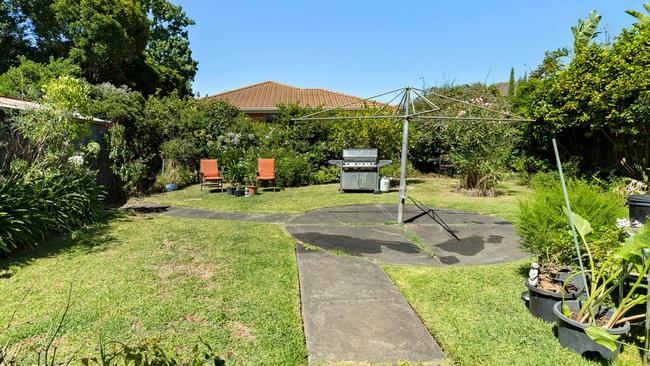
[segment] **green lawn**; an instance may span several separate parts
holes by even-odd
[[[57,343],[62,357],[80,348],[82,356],[97,347],[100,333],[105,340],[118,340],[132,343],[151,338],[159,338],[162,346],[186,355],[201,338],[218,350],[219,355],[230,364],[306,364],[306,353],[299,309],[299,294],[294,242],[280,226],[249,223],[173,218],[161,216],[128,216],[112,220],[105,226],[84,232],[75,240],[59,240],[13,258],[0,261],[0,268],[10,268],[10,278],[0,278],[0,325],[6,325],[15,309],[16,316],[8,330],[0,333],[0,346],[7,342],[23,346],[38,345],[57,322],[65,306],[68,289],[72,283],[72,303]],[[20,299],[27,293],[23,303]]]
[[[594,364],[561,347],[553,333],[553,326],[531,316],[519,296],[524,289],[523,282],[528,263],[521,261],[508,264],[483,266],[434,268],[422,267],[384,266],[385,270],[400,290],[451,359],[460,365],[553,365],[573,366]],[[629,348],[616,360],[615,365],[641,365],[641,358],[637,349]]]
[[[338,184],[329,184],[285,189],[277,192],[265,191],[257,196],[245,198],[229,196],[225,193],[201,191],[199,185],[192,186],[178,191],[153,195],[133,202],[150,202],[220,211],[271,212],[299,213],[318,208],[332,206],[367,203],[397,203],[398,192],[394,190],[389,193],[380,195],[368,194],[338,193]],[[408,187],[408,193],[413,197],[432,207],[458,209],[496,215],[511,220],[515,217],[517,199],[529,192],[528,188],[516,185],[512,182],[504,182],[501,188],[503,194],[497,197],[469,197],[465,194],[453,191],[453,186],[457,183],[457,179],[445,178],[427,178],[419,180],[413,180]]]
[[[162,346],[186,354],[201,338],[209,342],[229,364],[306,364],[306,355],[299,308],[299,293],[293,240],[279,225],[152,216],[119,216],[96,228],[83,231],[76,239],[57,240],[9,259],[0,260],[0,269],[10,268],[11,276],[0,276],[0,330],[16,309],[16,317],[7,331],[0,334],[0,346],[7,342],[27,346],[39,344],[57,322],[64,307],[68,288],[73,285],[72,305],[57,343],[61,353],[68,354],[80,348],[82,354],[93,352],[100,335],[106,340],[116,339],[131,342],[159,337]],[[560,346],[553,334],[553,327],[531,316],[520,299],[526,261],[499,265],[439,268],[394,266],[383,266],[450,358],[444,364],[473,365],[588,365],[592,364]],[[358,203],[395,203],[396,192],[382,195],[337,193],[338,185],[321,185],[266,192],[256,197],[240,198],[200,190],[197,185],[180,191],[147,197],[141,201],[224,211],[281,212],[297,213],[322,207]],[[411,183],[409,193],[431,206],[494,214],[513,221],[517,211],[517,201],[530,191],[507,181],[502,187],[503,194],[495,198],[471,197],[453,191],[454,179],[430,178]],[[615,365],[639,365],[638,351],[629,347],[617,361]]]

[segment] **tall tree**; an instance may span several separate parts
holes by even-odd
[[[188,82],[193,81],[197,70],[198,62],[193,59],[188,34],[187,28],[195,24],[193,20],[186,15],[181,6],[175,5],[166,0],[148,0],[144,3],[150,22],[150,38],[146,48],[146,52],[151,58],[155,64],[164,66],[176,72]]]
[[[514,68],[515,67],[511,68],[509,81],[508,88],[508,97],[511,98],[515,95],[515,91],[516,85]]]
[[[45,61],[52,57],[73,59],[81,68],[86,79],[93,83],[108,82],[118,86],[125,85],[147,95],[157,93],[167,94],[176,91],[183,95],[191,93],[191,82],[196,72],[197,64],[191,57],[187,28],[194,23],[184,12],[180,6],[173,5],[167,0],[0,0],[13,2],[26,18],[29,25],[29,36],[38,52],[35,56],[36,60]]]
[[[0,74],[6,71],[9,67],[17,65],[19,61],[19,57],[31,53],[31,46],[27,37],[27,30],[26,17],[19,10],[13,2],[9,0],[0,0]]]

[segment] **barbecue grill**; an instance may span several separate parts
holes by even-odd
[[[377,149],[343,149],[343,160],[328,160],[330,164],[340,167],[341,171],[340,178],[340,191],[370,191],[379,192],[379,168],[391,163],[391,160],[377,160],[378,156]]]

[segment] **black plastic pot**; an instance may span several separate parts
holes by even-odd
[[[245,190],[243,189],[237,189],[234,192],[234,194],[236,197],[240,197],[245,195]]]
[[[641,223],[645,223],[650,215],[650,195],[632,195],[628,196],[627,201],[629,208],[629,215],[630,221],[638,221]]]
[[[528,297],[530,313],[534,316],[548,322],[556,322],[557,318],[553,312],[553,308],[556,303],[557,302],[562,300],[562,294],[549,291],[536,287],[530,285],[526,279],[525,284],[529,291]],[[565,296],[565,300],[572,300],[576,299],[577,295],[568,293]]]
[[[562,313],[562,302],[560,301],[554,305],[553,310],[558,320],[558,337],[561,345],[569,349],[582,356],[589,357],[598,356],[606,360],[614,360],[620,351],[620,344],[618,343],[615,351],[611,351],[605,347],[592,340],[589,336],[585,334],[585,329],[591,325],[580,323],[566,317]],[[616,335],[627,334],[630,330],[630,325],[628,321],[620,327],[606,330],[611,334]],[[580,302],[573,300],[564,302],[572,312],[577,312],[580,308]],[[615,310],[603,308],[601,311],[611,316]]]
[[[232,195],[236,194],[235,193],[235,188],[233,187],[228,187],[227,190],[227,194]]]

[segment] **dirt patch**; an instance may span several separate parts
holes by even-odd
[[[198,324],[207,326],[211,326],[214,324],[213,323],[205,319],[199,315],[194,314],[190,314],[185,316],[184,316],[183,320],[186,322],[194,324]]]
[[[205,280],[209,280],[214,277],[215,270],[213,265],[208,263],[194,262],[187,263],[167,262],[157,266],[156,270],[158,278],[167,279],[175,275],[193,276]]]
[[[139,330],[143,328],[143,324],[140,320],[140,319],[137,318],[132,322],[131,327],[131,328],[135,330]]]
[[[244,339],[254,341],[256,338],[251,329],[251,328],[244,324],[239,322],[232,321],[228,323],[228,327],[231,331],[234,336],[239,339]]]

